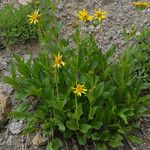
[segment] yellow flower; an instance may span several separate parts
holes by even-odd
[[[80,84],[77,84],[75,88],[73,88],[74,95],[75,94],[77,94],[77,96],[81,96],[83,92],[84,95],[87,90],[85,86]]]
[[[78,16],[80,20],[85,21],[92,21],[93,20],[93,16],[90,16],[87,10],[83,9],[82,11],[81,9],[77,15]]]
[[[150,7],[150,2],[134,2],[134,4],[133,2],[134,6],[139,7],[143,7],[145,8],[148,7],[146,8]]]
[[[39,5],[40,4],[40,0],[35,0],[34,4],[35,2],[35,5]]]
[[[62,56],[60,54],[59,52],[57,56],[56,55],[54,56],[55,62],[56,63],[52,66],[55,68],[55,67],[59,68],[65,65],[65,62],[62,61]]]
[[[26,15],[30,18],[29,19],[30,24],[34,23],[35,24],[40,21],[38,21],[38,20],[41,15],[41,13],[40,15],[38,10],[35,10],[34,13],[30,14],[32,15]]]
[[[106,15],[109,13],[106,11],[102,12],[104,11],[101,11],[100,7],[98,10],[95,10],[94,18],[99,20],[100,23],[103,19],[106,19],[108,17]]]

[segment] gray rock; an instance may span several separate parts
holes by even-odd
[[[24,58],[25,63],[26,62],[30,59],[30,55],[26,54],[24,54],[23,56]]]
[[[11,102],[9,98],[9,97],[6,96],[2,94],[0,94],[0,125],[4,125],[7,121],[8,119],[8,115],[11,110]]]
[[[27,4],[32,2],[32,0],[18,0],[18,3],[23,5],[27,5]]]
[[[39,134],[36,134],[32,141],[32,142],[35,146],[39,146],[43,145],[47,143],[47,139],[43,137]]]
[[[61,2],[58,6],[58,9],[61,10],[64,8],[64,4],[62,3]]]
[[[24,128],[24,126],[23,121],[18,121],[20,122],[11,122],[8,127],[9,131],[13,134],[18,134],[22,132]]]
[[[11,86],[5,83],[0,83],[0,94],[10,95],[12,93],[13,89]]]

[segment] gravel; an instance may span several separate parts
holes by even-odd
[[[8,127],[9,131],[13,134],[18,134],[22,132],[24,128],[23,121],[22,120],[18,122],[11,122]]]
[[[73,22],[77,19],[76,15],[78,11],[85,8],[91,13],[96,9],[100,8],[104,11],[108,11],[108,19],[103,21],[102,26],[101,25],[102,30],[97,30],[96,35],[97,42],[104,52],[114,44],[117,44],[119,48],[118,47],[118,52],[121,53],[126,45],[126,43],[123,36],[123,26],[130,28],[134,23],[136,28],[140,31],[144,28],[149,27],[150,27],[150,9],[146,9],[142,11],[137,11],[133,5],[133,1],[129,0],[114,0],[114,2],[112,2],[105,4],[101,1],[93,1],[89,0],[83,1],[80,0],[72,2],[74,1],[63,0],[58,6],[58,18],[64,21],[65,23],[65,27],[64,25],[63,32],[64,36],[71,36],[72,30],[74,30],[72,27]],[[84,23],[80,22],[80,26],[82,27]],[[86,30],[92,30],[90,28]]]
[[[0,0],[0,9],[6,5],[9,4],[13,4],[11,5],[17,6],[18,5],[17,1],[18,2],[17,0]]]
[[[108,19],[103,21],[102,26],[101,25],[102,30],[97,30],[95,36],[96,34],[96,38],[97,42],[104,52],[114,44],[118,44],[118,53],[120,54],[123,50],[126,45],[126,43],[123,36],[123,26],[129,28],[134,24],[136,28],[140,31],[144,28],[149,27],[150,27],[150,8],[142,11],[138,11],[133,5],[133,0],[113,0],[113,2],[104,3],[103,0],[99,1],[100,0],[64,0],[59,2],[58,5],[58,10],[57,17],[64,22],[64,27],[62,32],[63,36],[70,37],[72,33],[73,29],[72,25],[74,21],[78,19],[76,15],[78,11],[85,8],[91,13],[93,13],[95,9],[101,8],[104,11],[108,11]],[[10,4],[18,5],[17,0],[1,0],[0,8],[1,7],[2,7],[6,4],[12,3]],[[91,31],[92,31],[91,27],[87,28],[85,29]],[[83,24],[82,22],[79,23],[82,29]]]

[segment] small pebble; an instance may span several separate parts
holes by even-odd
[[[23,122],[21,121],[17,122],[11,122],[8,127],[9,131],[13,134],[18,134],[22,132],[24,128]]]

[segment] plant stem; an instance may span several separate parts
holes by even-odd
[[[79,48],[78,46],[77,53],[77,60],[76,73],[76,86],[78,82],[78,69],[79,55]],[[76,117],[76,122],[78,129],[79,127],[77,116],[77,112],[78,114],[77,109],[78,105],[77,96],[77,95],[75,95],[75,104],[76,108],[75,106],[75,111],[76,115],[75,113]]]
[[[79,63],[78,65],[79,61],[79,50],[78,48],[77,55],[77,61],[76,74],[76,85],[78,81],[78,67]]]
[[[78,105],[77,96],[75,94],[75,103],[76,109],[75,107],[76,110],[75,111],[76,115],[75,113],[76,119],[76,124],[79,129],[79,125],[77,117],[77,109]]]
[[[55,68],[55,76],[56,90],[56,98],[58,107],[59,109],[59,89],[58,85],[59,81],[59,74],[57,68]]]
[[[91,107],[92,97],[90,92],[89,94],[89,98],[90,110],[90,114],[91,112]]]

